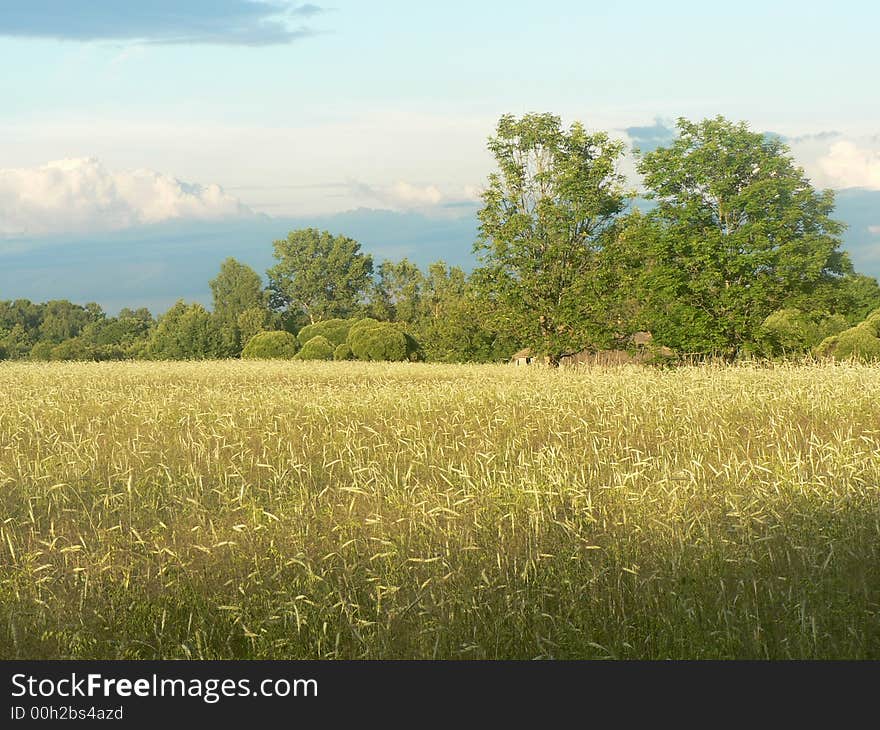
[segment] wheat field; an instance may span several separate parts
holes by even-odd
[[[0,364],[0,658],[880,658],[880,368],[851,365],[561,369],[409,364],[225,362],[197,363]]]

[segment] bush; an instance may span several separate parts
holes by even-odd
[[[353,354],[351,348],[346,342],[336,347],[333,354],[334,360],[341,361],[353,359]]]
[[[880,308],[870,313],[862,324],[867,327],[874,336],[880,337]]]
[[[838,360],[856,359],[863,361],[873,361],[880,360],[880,339],[874,334],[875,330],[865,322],[841,333],[825,339],[816,349],[816,354],[825,357],[832,357]]]
[[[350,328],[348,343],[354,356],[361,360],[382,361],[402,361],[419,359],[420,349],[415,339],[391,323],[384,323],[369,319],[365,319],[358,322]]]
[[[776,356],[804,352],[818,341],[816,325],[801,310],[794,308],[786,308],[774,312],[765,319],[760,328],[758,338],[763,354],[770,356]]]
[[[298,333],[297,338],[300,344],[304,345],[315,337],[319,336],[323,337],[335,347],[345,343],[351,328],[353,324],[353,320],[343,319],[328,319],[311,324],[304,327]]]
[[[332,360],[334,357],[334,348],[328,339],[322,336],[315,336],[306,342],[303,346],[297,357],[299,360]]]
[[[247,343],[242,352],[242,359],[293,359],[296,355],[299,348],[296,338],[287,331],[267,331],[257,333]]]
[[[819,322],[819,337],[816,339],[820,340],[839,334],[849,328],[850,325],[845,317],[840,314],[834,314],[826,317]]]
[[[46,341],[40,341],[35,344],[30,351],[30,357],[32,360],[43,361],[48,361],[52,359],[52,353],[55,346],[52,342]]]

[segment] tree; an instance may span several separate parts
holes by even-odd
[[[413,324],[418,318],[422,291],[425,282],[423,272],[414,264],[405,258],[398,262],[385,261],[378,267],[372,305],[376,318]]]
[[[16,323],[9,331],[0,331],[0,346],[4,351],[4,357],[10,359],[23,359],[27,357],[31,350],[32,342],[24,325],[20,323]]]
[[[207,359],[221,356],[220,334],[216,321],[201,304],[188,304],[179,300],[160,320],[150,339],[148,350],[149,355],[156,359]]]
[[[269,329],[269,314],[267,310],[261,306],[249,308],[240,313],[236,321],[239,337],[239,342],[242,344],[248,343],[253,337],[259,333]]]
[[[425,357],[432,361],[455,362],[485,362],[505,358],[518,348],[513,341],[501,337],[487,325],[492,316],[484,310],[483,303],[476,295],[463,270],[458,267],[449,267],[441,260],[430,265],[422,286],[419,315],[413,330],[424,350]]]
[[[303,313],[310,323],[329,318],[347,318],[357,311],[369,286],[373,270],[372,257],[362,253],[358,242],[345,236],[337,236],[310,228],[289,233],[287,239],[274,241],[274,256],[279,262],[268,270],[273,307],[294,314]]]
[[[57,344],[77,336],[88,324],[100,320],[104,316],[100,307],[92,303],[83,307],[66,300],[54,300],[46,303],[40,328],[40,339]]]
[[[734,355],[743,345],[754,341],[767,315],[786,306],[804,306],[800,299],[813,297],[819,288],[845,273],[846,259],[838,249],[843,226],[829,218],[834,205],[832,191],[816,192],[802,170],[794,165],[787,147],[778,139],[750,131],[745,123],[735,124],[721,117],[695,123],[679,119],[677,140],[643,156],[637,166],[656,208],[639,220],[640,234],[630,236],[642,262],[638,285],[645,304],[645,323],[660,342],[686,352]]]
[[[264,308],[265,302],[261,277],[252,268],[232,258],[227,258],[221,265],[220,272],[210,283],[213,299],[213,312],[218,321],[221,338],[221,348],[226,356],[238,356],[244,342],[239,324],[239,318],[246,310]]]
[[[616,166],[624,150],[622,143],[610,140],[606,133],[589,134],[579,122],[564,130],[560,118],[549,114],[530,114],[518,119],[508,114],[499,120],[496,136],[488,142],[499,169],[490,176],[480,213],[480,237],[475,247],[483,265],[475,272],[475,282],[482,296],[488,300],[492,323],[499,331],[517,337],[521,343],[548,355],[552,364],[557,364],[564,353],[605,344],[614,336],[612,306],[614,289],[612,271],[603,251],[615,234],[617,218],[628,202],[623,179]]]

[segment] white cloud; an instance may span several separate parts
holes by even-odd
[[[875,225],[877,226],[869,226],[868,229],[869,233],[873,235],[880,235],[880,225]]]
[[[828,180],[831,187],[838,188],[847,188],[856,187],[880,190],[880,151],[866,147],[860,146],[849,140],[840,140],[831,145],[826,155],[818,159],[818,167]]]
[[[480,200],[480,189],[475,186],[464,186],[455,188],[448,186],[441,187],[435,184],[415,184],[404,181],[400,181],[387,185],[368,184],[357,180],[349,180],[345,185],[351,200],[355,207],[376,207],[398,211],[409,211],[431,216],[439,215],[455,217],[464,214],[463,210],[471,209]]]
[[[389,197],[390,201],[402,208],[436,206],[444,200],[445,196],[435,185],[419,186],[404,182],[397,182],[392,186]]]
[[[55,161],[36,168],[0,169],[0,236],[35,236],[59,233],[82,233],[115,230],[173,220],[207,220],[254,214],[251,210],[216,185],[202,185],[183,182],[175,178],[150,170],[111,172],[93,157]]]
[[[464,201],[474,202],[478,202],[482,201],[482,196],[485,189],[483,186],[471,185],[465,185],[462,192]]]

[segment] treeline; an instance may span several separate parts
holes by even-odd
[[[124,309],[112,317],[94,302],[82,306],[63,300],[37,304],[26,300],[0,301],[0,359],[67,360],[176,359],[203,359],[249,357],[273,357],[309,359],[419,360],[454,362],[488,362],[507,357],[516,344],[485,327],[477,298],[464,271],[437,261],[424,271],[406,259],[397,262],[385,261],[377,266],[353,239],[311,229],[291,232],[286,239],[275,242],[276,265],[267,272],[268,285],[254,269],[232,258],[223,262],[216,277],[210,282],[213,304],[211,310],[198,303],[178,302],[157,319],[146,309]]]
[[[834,193],[815,190],[782,141],[719,117],[695,123],[681,118],[673,142],[637,156],[648,210],[640,210],[619,169],[625,146],[602,132],[590,133],[578,122],[566,129],[554,114],[503,116],[489,144],[498,168],[488,179],[479,216],[478,266],[471,274],[437,261],[424,272],[408,260],[376,262],[351,238],[313,229],[296,230],[274,244],[275,263],[263,277],[243,263],[228,258],[210,283],[214,307],[180,301],[156,321],[146,309],[125,310],[110,318],[96,304],[0,302],[0,358],[52,360],[189,359],[251,357],[479,362],[503,360],[524,346],[556,365],[569,353],[631,346],[633,332],[649,331],[656,351],[675,356],[779,357],[812,352],[820,356],[880,359],[880,284],[873,278],[856,273],[840,242],[844,226],[833,218]]]

